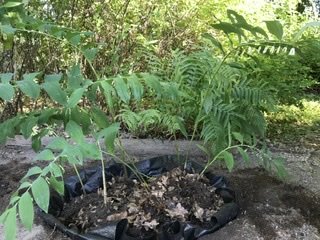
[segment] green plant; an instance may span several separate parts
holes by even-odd
[[[8,207],[0,217],[0,222],[5,224],[5,239],[15,239],[16,229],[16,215],[18,214],[21,221],[27,229],[31,229],[33,221],[33,201],[44,211],[48,213],[50,188],[62,195],[64,194],[63,173],[64,167],[67,163],[73,166],[78,176],[77,165],[82,165],[86,158],[101,160],[103,180],[103,196],[106,205],[106,183],[104,173],[104,164],[103,152],[114,157],[115,142],[120,126],[114,119],[110,122],[107,116],[96,103],[97,96],[102,96],[112,116],[115,103],[112,99],[115,97],[124,103],[131,101],[140,101],[147,85],[152,95],[154,90],[158,95],[162,93],[163,89],[158,79],[149,74],[133,75],[126,78],[119,76],[115,78],[101,78],[92,66],[92,62],[97,52],[96,48],[83,44],[81,39],[89,34],[75,31],[33,19],[29,21],[25,20],[16,25],[9,23],[6,28],[2,27],[2,34],[15,33],[20,32],[48,37],[55,41],[61,42],[72,47],[77,54],[81,54],[86,60],[95,76],[94,80],[86,79],[82,74],[80,65],[75,65],[66,73],[47,74],[42,72],[25,73],[21,79],[9,72],[0,74],[1,85],[0,98],[4,101],[10,102],[15,96],[15,92],[20,91],[32,101],[36,101],[45,93],[51,101],[48,108],[19,115],[0,124],[1,130],[0,139],[3,144],[8,137],[14,136],[16,133],[20,133],[26,138],[32,137],[32,147],[37,151],[41,150],[41,138],[48,134],[56,125],[63,125],[70,139],[59,137],[55,138],[45,149],[39,152],[35,159],[48,161],[48,165],[44,168],[32,167],[24,177],[18,190],[13,194]],[[0,7],[8,14],[15,13],[15,8],[20,7],[23,3],[9,2]],[[95,138],[93,143],[87,141],[85,137],[88,133]],[[107,151],[103,151],[101,143],[103,139]],[[122,161],[122,163],[130,167],[127,163]]]

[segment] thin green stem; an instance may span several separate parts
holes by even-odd
[[[97,145],[99,150],[101,163],[102,171],[103,188],[103,195],[104,201],[104,205],[107,205],[107,189],[105,173],[105,166],[103,157],[102,150],[99,139],[97,142]]]
[[[73,167],[79,180],[82,190],[83,194],[86,195],[86,194],[83,182],[77,168],[75,164],[72,164]]]

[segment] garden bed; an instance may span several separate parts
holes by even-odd
[[[194,163],[190,163],[187,169],[183,168],[178,158],[170,156],[164,156],[136,163],[136,169],[144,176],[144,182],[136,179],[136,173],[124,168],[120,164],[112,163],[105,170],[107,178],[107,201],[105,205],[101,193],[102,179],[100,167],[86,170],[80,173],[84,186],[85,192],[90,194],[82,195],[81,183],[75,175],[66,180],[66,192],[64,209],[56,209],[62,205],[54,203],[55,209],[51,208],[51,212],[55,213],[57,218],[41,213],[44,218],[50,225],[54,225],[71,237],[77,236],[82,239],[174,239],[178,236],[182,239],[197,239],[204,235],[214,232],[236,217],[239,212],[239,208],[235,201],[234,192],[228,188],[225,178],[209,174],[202,176],[198,173],[201,167]]]

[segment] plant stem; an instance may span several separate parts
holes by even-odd
[[[75,164],[72,164],[73,167],[79,180],[82,190],[83,194],[86,195],[86,194],[83,182],[77,168]]]
[[[107,189],[105,173],[105,166],[102,151],[103,153],[100,143],[98,139],[97,143],[98,149],[99,147],[100,156],[102,171],[102,175],[103,187],[103,191],[104,205],[107,205]]]

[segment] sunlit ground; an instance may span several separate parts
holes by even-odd
[[[267,116],[268,122],[268,137],[273,140],[292,145],[298,145],[300,144],[304,146],[320,149],[320,100],[314,100],[303,99],[302,102],[302,107],[292,106],[279,106],[278,112],[272,113]]]

